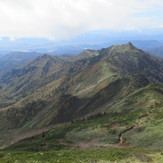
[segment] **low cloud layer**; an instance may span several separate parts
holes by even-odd
[[[0,0],[0,37],[4,36],[15,37],[44,37],[52,39],[65,39],[70,38],[87,31],[94,30],[104,29],[123,30],[139,30],[143,28],[162,28],[163,24],[162,16],[163,14],[163,0]]]

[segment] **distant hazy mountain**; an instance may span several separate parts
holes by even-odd
[[[163,57],[163,46],[158,46],[160,47],[152,48],[148,51],[155,55]]]
[[[162,43],[156,40],[133,40],[131,41],[134,45],[135,46],[139,48],[144,50],[148,50],[152,48],[154,48],[158,46],[162,45]]]
[[[103,30],[89,31],[87,32],[66,40],[49,40],[45,38],[14,38],[2,37],[0,41],[0,55],[10,53],[8,52],[15,51],[35,51],[39,53],[50,54],[60,55],[65,54],[71,54],[76,55],[83,51],[85,49],[92,49],[96,50],[101,48],[106,47],[117,44],[123,44],[127,42],[132,42],[135,46],[144,50],[148,50],[150,48],[154,48],[163,45],[163,36],[162,31],[158,29],[148,30],[145,29],[140,31],[136,30],[130,31],[122,31],[124,32],[118,31]]]
[[[21,52],[17,51],[19,52],[11,52],[8,54],[0,58],[0,68],[1,70],[0,75],[7,71],[16,67],[36,57],[42,55],[41,53],[31,52]]]

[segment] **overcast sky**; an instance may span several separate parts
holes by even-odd
[[[17,37],[43,37],[51,39],[65,39],[70,38],[88,31],[95,30],[111,29],[112,30],[136,30],[140,31],[145,28],[163,28],[163,0],[0,0],[0,37],[4,36],[8,36],[12,38]]]

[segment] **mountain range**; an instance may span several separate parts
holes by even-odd
[[[116,45],[98,50],[86,49],[78,55],[73,57],[69,56],[56,56],[47,54],[39,56],[21,64],[3,73],[0,79],[0,135],[1,139],[0,144],[1,148],[7,147],[8,150],[27,150],[31,151],[58,149],[80,149],[82,143],[88,143],[88,148],[92,149],[93,145],[87,142],[96,142],[96,146],[100,145],[104,148],[117,148],[119,144],[121,147],[128,146],[140,148],[159,149],[163,150],[163,121],[162,117],[163,113],[163,59],[152,55],[140,49],[136,48],[130,41],[128,44]]]

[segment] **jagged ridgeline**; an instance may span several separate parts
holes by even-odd
[[[11,144],[10,136],[6,137],[9,132],[12,132],[14,138],[20,137],[17,141],[29,136],[26,131],[31,132],[41,131],[48,127],[58,123],[72,123],[67,126],[51,130],[45,133],[45,138],[42,146],[38,143],[43,139],[41,135],[32,138],[26,139],[13,146],[13,149],[22,149],[26,146],[28,150],[32,147],[26,144],[37,142],[40,149],[53,149],[72,146],[68,142],[78,143],[93,140],[100,143],[117,144],[129,144],[133,146],[139,146],[163,149],[163,116],[163,58],[155,57],[135,47],[130,43],[122,45],[117,45],[97,50],[91,50],[87,49],[77,56],[67,59],[62,57],[47,55],[40,56],[4,74],[0,81],[0,135],[2,139],[1,146]],[[62,146],[55,144],[63,144],[67,144]],[[60,132],[60,136],[56,135]],[[55,143],[51,142],[55,139]]]

